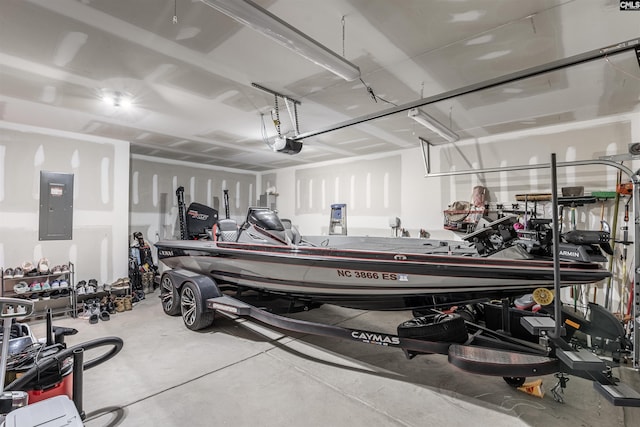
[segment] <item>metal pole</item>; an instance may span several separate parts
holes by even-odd
[[[228,219],[230,219],[229,200],[228,189],[225,189],[223,190],[224,200],[225,218]]]
[[[0,355],[1,359],[0,374],[0,393],[4,390],[5,379],[7,359],[12,323],[12,318],[5,318],[2,320],[3,324],[3,332]]]
[[[554,289],[555,293],[554,312],[555,328],[553,334],[553,338],[559,338],[565,334],[562,326],[560,284],[560,265],[558,253],[560,237],[559,237],[558,214],[557,176],[556,153],[551,153],[551,179],[552,201],[552,209],[553,213],[552,222],[553,248]]]
[[[84,420],[86,416],[83,410],[83,377],[84,363],[83,358],[84,348],[78,348],[73,351],[73,380],[72,389],[73,401],[82,420]]]
[[[551,168],[551,164],[545,163],[547,164],[527,165],[518,165],[502,167],[476,169],[470,170],[463,170],[432,173],[428,173],[425,177],[438,177],[464,175],[472,174],[489,173],[524,170],[541,169]],[[632,170],[625,166],[615,162],[616,161],[601,159],[597,159],[595,160],[587,160],[563,162],[556,163],[556,167],[580,166],[591,165],[607,165],[621,170],[631,178],[633,178],[634,174]]]
[[[287,101],[291,102],[295,105],[300,105],[301,103],[300,101],[289,97],[285,95],[265,87],[256,83],[251,83],[251,85],[255,88],[263,91],[273,95],[277,97],[280,97]]]
[[[544,64],[506,75],[476,83],[436,95],[403,104],[384,110],[362,116],[323,128],[297,135],[292,139],[299,141],[308,138],[384,117],[441,101],[450,99],[467,94],[513,82],[573,66],[583,63],[612,56],[633,49],[640,44],[640,39],[636,38],[618,43],[614,45],[594,50]],[[269,92],[269,90],[260,87],[258,88]]]
[[[637,174],[632,180],[633,184],[633,196],[634,232],[634,280],[632,292],[633,294],[633,307],[631,311],[631,317],[630,322],[633,322],[633,354],[632,365],[634,369],[640,369],[640,268],[638,264],[640,261],[640,244],[637,242],[640,237],[640,187]]]
[[[53,328],[52,321],[52,312],[51,308],[48,308],[46,312],[46,346],[50,346],[54,344]]]

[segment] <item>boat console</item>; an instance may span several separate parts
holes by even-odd
[[[280,245],[289,245],[291,241],[288,237],[284,225],[274,211],[268,208],[258,207],[250,207],[244,224],[240,228],[237,242],[246,243],[256,243]]]

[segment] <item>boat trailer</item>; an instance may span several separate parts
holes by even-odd
[[[276,314],[229,295],[222,293],[213,279],[187,270],[177,269],[164,272],[161,286],[166,289],[168,283],[176,304],[169,311],[163,299],[163,308],[167,314],[181,315],[188,329],[197,330],[212,325],[215,312],[234,317],[248,317],[273,327],[294,332],[343,339],[349,341],[401,349],[410,360],[418,355],[433,354],[447,355],[449,363],[467,372],[491,376],[501,376],[510,386],[521,386],[528,377],[555,374],[559,382],[552,390],[556,400],[563,401],[557,390],[566,388],[566,374],[578,376],[593,381],[594,386],[613,406],[640,407],[640,394],[614,377],[610,366],[605,361],[586,349],[576,348],[562,338],[553,338],[555,323],[553,317],[537,316],[525,316],[520,319],[520,325],[531,334],[539,337],[540,343],[534,343],[514,337],[500,330],[496,330],[468,321],[464,321],[467,332],[464,342],[432,341],[382,332],[348,328],[291,318]]]
[[[625,406],[640,407],[640,394],[628,386],[616,381],[604,361],[587,350],[554,347],[555,357],[535,353],[535,346],[528,347],[531,353],[525,353],[526,343],[496,331],[491,331],[478,325],[466,323],[475,330],[466,343],[435,342],[378,332],[328,325],[289,318],[268,312],[229,296],[225,295],[207,300],[207,308],[220,312],[243,317],[249,317],[271,326],[290,331],[345,339],[351,341],[402,349],[409,359],[420,354],[447,354],[449,363],[467,372],[484,375],[504,377],[507,382],[514,385],[522,385],[526,377],[547,375],[560,372],[578,376],[593,380],[594,387],[615,406]],[[542,317],[523,318],[523,326],[531,331],[541,335],[554,328],[553,319]],[[491,344],[503,347],[516,348],[521,345],[521,351],[510,350],[481,346],[476,344]],[[549,323],[541,319],[551,319]]]

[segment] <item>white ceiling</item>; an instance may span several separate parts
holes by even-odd
[[[271,152],[262,139],[262,115],[268,136],[276,135],[271,116],[275,97],[251,86],[253,82],[302,102],[298,109],[300,133],[310,132],[388,109],[466,86],[640,37],[640,12],[619,11],[619,0],[255,0],[259,5],[360,67],[362,80],[373,89],[377,103],[359,80],[347,82],[197,0],[0,0],[0,120],[128,140],[134,153],[256,171],[395,150],[418,146],[418,136],[437,143],[443,140],[407,117],[407,111],[306,139],[301,154],[291,155]],[[640,68],[634,50],[428,105],[422,108],[465,138],[486,136],[514,130],[640,111]],[[99,101],[104,89],[132,94],[134,104],[130,109],[116,108]],[[286,108],[280,99],[282,132],[294,131]],[[175,9],[178,23],[172,23]]]

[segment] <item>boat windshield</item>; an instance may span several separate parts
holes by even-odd
[[[268,209],[251,209],[248,214],[247,221],[248,222],[257,226],[263,229],[271,231],[285,231],[284,227],[276,213]]]

